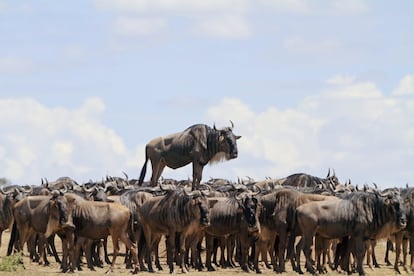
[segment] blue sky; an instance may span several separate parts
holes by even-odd
[[[149,139],[183,130],[196,122],[220,127],[235,123],[234,133],[241,135],[238,159],[205,167],[204,178],[217,177],[235,180],[249,176],[259,180],[268,177],[281,178],[293,173],[302,172],[324,177],[329,168],[334,168],[340,180],[362,185],[376,183],[382,187],[413,185],[414,172],[411,164],[414,156],[414,36],[412,32],[414,3],[410,1],[317,0],[125,0],[68,1],[0,1],[0,129],[0,177],[5,177],[17,184],[39,184],[42,177],[53,180],[61,176],[70,176],[79,182],[98,180],[107,175],[122,175],[123,170],[132,178],[137,178],[144,161],[144,148]],[[191,166],[175,170],[166,170],[163,176],[179,179],[191,177]]]

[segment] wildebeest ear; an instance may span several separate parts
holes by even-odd
[[[243,136],[237,135],[235,137],[236,141],[237,140],[241,138]]]

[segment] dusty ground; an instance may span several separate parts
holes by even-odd
[[[30,262],[28,257],[24,257],[24,263],[26,270],[15,273],[17,272],[0,272],[0,275],[21,275],[25,276],[44,275],[54,275],[61,274],[59,270],[59,264],[55,263],[53,257],[47,257],[51,263],[49,267],[41,266],[39,264]],[[373,271],[366,266],[364,271],[369,275],[396,275],[392,268],[386,266],[384,263],[385,242],[379,242],[376,249],[378,261],[382,267]],[[205,271],[201,272],[190,270],[189,274],[192,275],[205,275],[204,274],[224,276],[245,275],[247,274],[239,268],[231,269],[225,269],[217,268],[217,272],[209,272]],[[117,258],[115,270],[111,275],[131,275],[130,270],[125,269],[125,265],[123,263],[123,256]],[[78,271],[71,275],[82,275],[86,276],[97,275],[102,275],[108,270],[109,264],[103,268],[96,268],[96,271],[90,271],[85,267],[83,271]],[[165,249],[161,248],[161,263],[165,270],[154,273],[141,272],[137,275],[168,275],[168,268],[166,264],[165,253]],[[0,250],[0,259],[5,256],[10,233],[8,231],[3,232],[2,243]],[[290,263],[286,265],[288,272],[282,275],[299,275],[296,273],[291,271]],[[275,275],[274,271],[263,268],[263,275]],[[326,275],[345,275],[335,272],[330,272]],[[61,242],[57,239],[56,245],[58,246],[59,255],[61,253],[59,243]],[[175,267],[176,274],[181,274],[179,267]],[[109,252],[112,252],[111,242],[109,242]],[[394,258],[394,253],[391,253],[391,262]],[[121,251],[122,253],[125,247],[121,244]],[[401,268],[402,274],[409,274],[405,272]],[[255,274],[253,271],[250,275]],[[28,255],[26,251],[24,255]],[[161,246],[164,244],[162,241]]]

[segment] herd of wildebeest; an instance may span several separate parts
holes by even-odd
[[[26,243],[30,259],[44,265],[49,263],[47,257],[51,254],[60,265],[62,272],[72,272],[85,266],[92,270],[107,263],[111,273],[120,250],[119,240],[125,247],[125,265],[135,273],[142,271],[154,271],[162,268],[158,252],[161,239],[165,239],[169,271],[173,272],[178,265],[183,273],[191,269],[213,271],[218,267],[238,267],[247,272],[251,270],[261,273],[263,268],[282,273],[286,271],[285,261],[290,262],[293,270],[302,274],[304,270],[314,274],[337,270],[364,275],[364,256],[369,266],[378,266],[375,253],[376,240],[387,239],[386,262],[391,265],[388,258],[389,251],[394,247],[395,255],[394,268],[398,273],[401,265],[407,270],[406,260],[408,244],[411,257],[410,270],[414,269],[412,249],[414,238],[414,188],[390,188],[383,190],[378,189],[375,184],[359,187],[350,183],[340,183],[334,171],[329,169],[326,178],[299,173],[280,178],[266,177],[258,181],[248,177],[235,181],[219,178],[212,178],[202,181],[202,168],[210,162],[233,159],[238,157],[237,141],[240,137],[233,133],[233,122],[230,127],[219,129],[200,124],[191,126],[182,132],[154,139],[146,145],[145,162],[138,179],[129,179],[125,173],[123,177],[106,176],[99,180],[79,184],[71,177],[61,177],[52,182],[42,179],[40,185],[0,185],[0,242],[2,232],[10,227],[11,233],[7,251],[9,255],[23,250]],[[161,178],[165,166],[175,169],[191,163],[193,167],[193,180],[178,180]],[[106,239],[110,236],[113,244],[112,260],[108,258]],[[148,159],[153,167],[150,181],[144,181]],[[58,256],[55,246],[56,239],[61,241],[62,255]],[[301,255],[305,257],[304,263],[300,259]]]

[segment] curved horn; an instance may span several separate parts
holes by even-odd
[[[0,191],[5,195],[10,194],[14,191],[11,190],[9,191],[5,191],[4,189],[4,185],[2,185],[1,187],[0,185]]]
[[[207,187],[207,189],[210,193],[212,190],[211,186],[204,183],[200,183],[200,187]]]
[[[66,193],[68,189],[68,188],[66,184],[67,183],[63,183],[63,189],[59,189],[59,192],[62,194]]]
[[[260,187],[258,186],[254,186],[256,190],[257,188],[257,191],[256,192],[252,192],[251,195],[254,196],[259,195],[262,191]]]
[[[232,120],[229,120],[231,124],[231,125],[230,129],[233,130],[234,126],[234,122],[233,124]]]
[[[21,192],[28,194],[31,194],[33,190],[32,186],[28,185],[28,188],[26,189],[23,188],[25,187],[21,187],[20,191],[21,189]]]
[[[193,198],[195,198],[200,196],[203,194],[198,190],[191,191],[190,193],[188,193],[186,192],[184,188],[184,190],[185,194],[190,197]]]
[[[246,193],[244,192],[240,192],[242,193],[234,194],[235,199],[239,201],[242,200],[243,200],[244,196]]]
[[[330,168],[328,168],[328,173],[326,177],[327,178],[331,177],[330,176],[330,171],[331,173]]]
[[[334,168],[332,168],[333,173],[333,177],[335,177],[336,176]]]
[[[126,179],[127,182],[128,180],[128,176],[123,170],[122,174],[123,173]]]
[[[213,125],[213,129],[216,130],[217,130],[216,125],[215,127],[215,122]]]
[[[94,192],[93,191],[95,187],[95,185],[90,188],[86,188],[83,184],[82,186],[82,190],[85,192],[89,192],[88,193]]]

